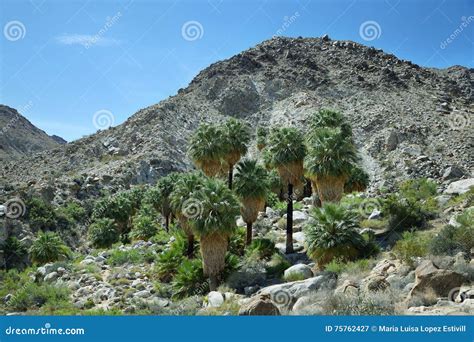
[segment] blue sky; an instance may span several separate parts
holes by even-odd
[[[116,126],[138,110],[175,94],[179,88],[185,87],[199,71],[212,63],[229,57],[277,34],[294,37],[317,37],[327,33],[333,39],[346,39],[377,47],[423,66],[444,68],[455,64],[474,67],[474,0],[325,0],[266,1],[250,0],[233,1],[211,0],[160,1],[140,0],[113,1],[109,0],[81,1],[51,0],[1,0],[0,9],[0,103],[16,108],[36,125],[50,134],[60,135],[69,141],[94,132],[112,121],[98,122],[94,119],[106,113]]]

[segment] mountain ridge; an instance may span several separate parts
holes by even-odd
[[[202,122],[217,122],[231,116],[245,120],[255,127],[259,125],[270,126],[293,125],[304,129],[307,115],[327,106],[342,111],[354,127],[355,137],[365,167],[371,175],[373,188],[393,185],[397,180],[418,176],[430,177],[443,182],[445,169],[456,166],[466,177],[473,171],[472,152],[473,148],[472,123],[474,92],[474,69],[456,66],[445,69],[424,68],[377,49],[349,41],[334,41],[325,36],[321,38],[274,38],[263,42],[228,59],[214,63],[200,72],[187,87],[159,103],[139,110],[120,125],[25,159],[8,163],[0,169],[0,175],[10,183],[20,184],[28,182],[47,183],[57,188],[64,183],[69,190],[68,196],[93,196],[103,188],[109,188],[113,191],[127,187],[131,184],[152,183],[161,176],[175,170],[184,170],[193,167],[186,155],[186,142],[192,131]],[[26,171],[20,175],[10,172],[19,168]],[[61,202],[64,196],[57,193],[52,197]],[[252,147],[249,154],[257,156],[257,149]]]

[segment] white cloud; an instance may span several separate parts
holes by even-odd
[[[114,39],[108,38],[98,35],[73,34],[72,34],[64,34],[56,37],[56,41],[60,44],[65,45],[81,45],[86,48],[94,46],[108,46],[119,45],[121,41]]]

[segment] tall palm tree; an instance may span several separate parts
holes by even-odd
[[[279,174],[283,184],[287,187],[288,192],[287,205],[287,227],[286,253],[293,253],[293,188],[302,182],[303,174],[303,163],[306,153],[306,148],[302,134],[295,128],[280,128],[272,131],[270,135],[267,148],[270,161],[270,165],[276,168]]]
[[[250,133],[248,125],[241,121],[233,118],[231,118],[226,122],[225,122],[222,128],[225,154],[223,158],[228,168],[228,183],[229,189],[232,189],[233,171],[234,165],[240,160],[242,156],[246,154],[248,148],[248,144],[250,140]]]
[[[234,190],[238,197],[241,203],[240,210],[243,219],[247,226],[246,242],[248,246],[252,241],[252,227],[258,216],[259,212],[264,210],[266,197],[269,190],[269,184],[266,169],[258,164],[256,160],[244,160],[237,164],[237,169],[235,177],[235,186]]]
[[[339,258],[347,261],[354,258],[363,250],[366,245],[364,238],[358,233],[357,229],[359,228],[356,214],[350,210],[334,203],[325,203],[322,208],[314,208],[310,215],[309,223],[305,227],[307,250],[310,257],[317,263],[319,268],[324,268],[325,265],[335,258]]]
[[[152,205],[155,209],[161,213],[165,220],[165,227],[166,231],[169,231],[170,215],[171,217],[172,211],[170,205],[170,196],[178,179],[183,175],[179,173],[173,172],[159,179],[156,185],[147,191],[145,195],[144,201]]]
[[[207,179],[204,183],[202,188],[195,192],[195,198],[200,205],[200,208],[196,216],[190,221],[195,235],[199,238],[203,265],[204,274],[209,276],[211,292],[217,288],[219,276],[225,266],[225,257],[227,250],[229,237],[236,229],[236,217],[239,213],[239,205],[238,201],[232,192],[227,188],[226,184],[219,180]]]
[[[226,145],[223,140],[224,133],[222,127],[216,125],[206,124],[201,124],[191,137],[189,144],[189,150],[188,152],[191,159],[197,167],[203,171],[208,177],[213,177],[220,171],[222,162],[226,152],[225,147]]]
[[[195,193],[203,186],[204,180],[204,176],[199,172],[187,173],[177,181],[170,196],[170,204],[172,209],[180,224],[180,225],[187,237],[188,242],[186,256],[191,259],[194,255],[194,233],[192,229],[190,221],[196,216],[198,215],[200,208],[200,204],[195,197]]]
[[[338,202],[341,198],[344,191],[344,185],[350,174],[353,165],[358,159],[355,147],[350,139],[343,134],[340,128],[323,128],[314,133],[309,141],[309,145],[308,154],[305,160],[305,166],[306,172],[312,183],[313,191],[317,190],[320,199],[322,203],[327,201],[334,202]]]
[[[309,122],[310,132],[316,132],[320,129],[329,128],[341,128],[341,134],[345,137],[352,139],[352,128],[350,124],[346,120],[342,113],[334,110],[328,109],[322,109],[310,116]]]

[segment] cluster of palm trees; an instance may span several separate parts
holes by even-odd
[[[216,288],[219,275],[224,268],[229,238],[236,229],[236,216],[240,213],[247,226],[246,244],[251,244],[253,223],[257,220],[258,213],[264,210],[268,195],[274,189],[276,183],[271,170],[276,170],[279,180],[277,185],[284,186],[287,198],[286,253],[293,253],[293,190],[305,182],[305,176],[311,180],[313,191],[323,203],[339,201],[344,191],[344,185],[349,178],[357,160],[356,149],[352,140],[352,130],[339,112],[322,110],[311,117],[310,130],[305,137],[301,131],[292,127],[275,128],[268,132],[266,128],[257,128],[257,146],[265,163],[261,164],[255,159],[241,159],[246,155],[251,137],[250,128],[246,123],[233,118],[221,124],[201,124],[190,139],[189,156],[200,171],[183,174],[171,174],[159,181],[156,187],[146,195],[155,208],[163,214],[168,229],[170,215],[174,215],[188,240],[187,256],[191,259],[194,255],[194,240],[199,239],[204,272],[210,279],[211,290]],[[223,181],[227,177],[227,184]]]

